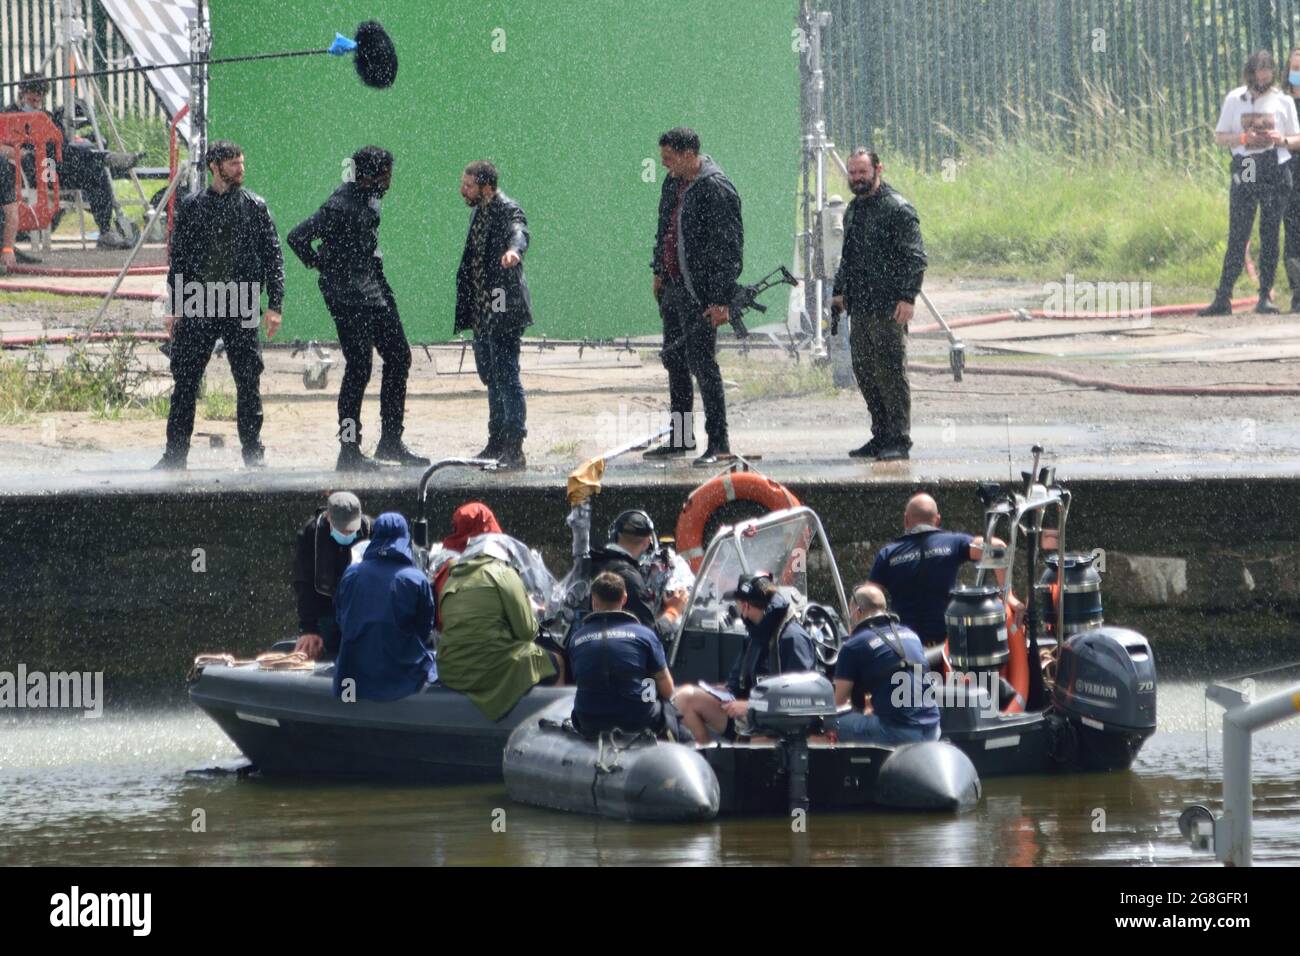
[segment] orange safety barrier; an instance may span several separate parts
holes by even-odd
[[[13,147],[19,211],[18,229],[23,232],[44,230],[50,228],[59,207],[59,186],[57,172],[47,160],[48,146],[53,145],[55,163],[62,163],[63,133],[44,111],[0,113],[0,145]],[[33,149],[37,161],[36,202],[29,204],[22,189],[22,173],[21,154],[26,147]]]

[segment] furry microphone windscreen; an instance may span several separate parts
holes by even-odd
[[[369,86],[377,88],[387,88],[394,84],[398,66],[396,51],[391,39],[378,21],[372,20],[360,24],[355,35],[357,46],[354,56],[355,67],[362,82]]]

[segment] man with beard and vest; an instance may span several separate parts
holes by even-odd
[[[855,590],[850,610],[851,635],[840,649],[834,672],[836,706],[852,705],[851,712],[839,716],[837,733],[839,740],[890,745],[938,740],[940,736],[940,715],[936,703],[925,704],[925,675],[929,670],[920,638],[886,611],[886,599],[880,588],[866,583]],[[871,710],[866,712],[868,698]]]
[[[661,161],[669,173],[662,186],[652,263],[654,295],[661,314],[663,333],[662,362],[668,374],[673,433],[668,443],[645,453],[645,459],[658,460],[683,456],[695,450],[692,376],[698,383],[703,405],[708,446],[694,464],[711,465],[730,452],[723,381],[716,357],[718,327],[730,320],[730,304],[736,295],[743,262],[743,228],[740,198],[733,184],[709,155],[700,155],[700,138],[695,131],[681,126],[666,132],[659,138]]]
[[[371,538],[372,518],[363,514],[359,499],[351,492],[341,491],[330,495],[326,508],[320,509],[300,530],[297,537],[293,575],[293,584],[297,601],[299,636],[294,650],[305,653],[310,659],[333,659],[338,652],[339,634],[334,599],[340,578],[352,562],[352,547],[357,541]]]
[[[675,690],[662,645],[657,636],[624,608],[628,597],[623,578],[610,570],[597,575],[591,584],[591,610],[567,643],[569,669],[577,688],[572,715],[574,726],[588,738],[616,728],[630,734],[645,730],[678,742],[691,739],[679,724],[679,716],[671,701]]]
[[[624,580],[626,595],[625,609],[643,625],[651,629],[666,648],[671,641],[689,596],[683,590],[673,590],[664,595],[656,594],[648,582],[642,560],[656,546],[657,540],[653,523],[645,511],[631,510],[619,514],[610,527],[608,544],[591,550],[591,572],[593,579],[604,571],[611,571]],[[655,609],[662,601],[663,610],[656,616]]]
[[[748,696],[759,679],[777,674],[816,671],[816,658],[812,638],[799,622],[794,607],[779,591],[769,575],[762,573],[740,579],[736,588],[723,594],[724,600],[733,600],[746,630],[746,639],[723,689],[704,685],[685,685],[672,700],[682,715],[682,721],[698,741],[707,742],[709,731],[730,740],[748,735]]]
[[[856,196],[845,211],[843,252],[833,285],[832,312],[849,312],[851,364],[871,417],[871,440],[848,455],[884,461],[908,459],[910,452],[910,389],[907,377],[907,334],[927,264],[917,213],[913,206],[882,179],[883,167],[875,151],[858,148],[846,162],[850,186]]]
[[[336,466],[339,471],[378,469],[378,465],[361,453],[361,412],[365,389],[371,376],[374,351],[384,360],[380,401],[381,436],[374,453],[375,459],[407,466],[427,466],[430,460],[411,451],[402,441],[408,376],[411,366],[411,353],[392,290],[385,277],[378,242],[382,199],[392,183],[393,154],[377,146],[366,146],[351,157],[353,180],[342,183],[316,213],[292,229],[286,242],[307,268],[319,270],[319,287],[335,323],[346,364],[338,401],[340,451]]]

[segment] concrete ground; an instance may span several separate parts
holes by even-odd
[[[913,372],[913,459],[904,463],[875,464],[849,460],[845,453],[868,438],[868,415],[856,388],[834,388],[830,369],[773,348],[723,353],[733,450],[761,458],[763,471],[787,476],[899,481],[1002,476],[1025,466],[1031,444],[1042,444],[1065,476],[1294,475],[1300,468],[1300,431],[1293,397],[1141,396],[1004,373],[1010,369],[1052,368],[1125,384],[1185,386],[1191,384],[1300,386],[1300,358],[1244,361],[1232,337],[1249,328],[1256,342],[1276,342],[1281,356],[1300,338],[1289,328],[1295,317],[1238,315],[1225,319],[1155,318],[1150,328],[1079,326],[1063,356],[990,352],[988,332],[970,333],[968,373],[959,384],[947,373]],[[220,482],[228,487],[319,483],[335,462],[335,408],[342,361],[336,348],[324,390],[306,388],[303,375],[309,357],[271,346],[262,383],[269,468],[263,475],[243,472],[234,420],[205,419],[202,402],[187,475],[148,472],[163,448],[164,421],[137,411],[109,421],[84,411],[41,414],[0,426],[0,492],[111,486],[124,489]],[[633,350],[550,347],[526,343],[523,364],[529,419],[529,473],[500,480],[552,483],[585,458],[643,435],[666,420],[666,378],[652,343],[632,343]],[[486,395],[474,372],[472,352],[455,345],[414,349],[405,438],[411,447],[434,458],[474,454],[486,438]],[[932,278],[926,290],[947,317],[1042,305],[1041,286]],[[28,301],[0,292],[0,332],[6,337],[84,328],[95,308],[85,299]],[[1140,338],[1192,333],[1213,361],[1183,361],[1137,355]],[[697,483],[702,473],[682,461],[654,467],[629,454],[610,466],[685,484]],[[156,330],[161,327],[148,302],[114,303],[104,328]],[[947,342],[936,335],[913,335],[911,361],[947,366]],[[137,354],[154,377],[144,390],[164,394],[171,385],[157,343],[144,343]],[[378,439],[379,360],[363,413],[363,449]],[[208,373],[208,388],[234,396],[227,363],[215,357]],[[412,474],[393,468],[376,479],[380,484],[407,485]],[[46,351],[56,361],[66,348],[51,344]],[[292,339],[290,326],[277,339]]]

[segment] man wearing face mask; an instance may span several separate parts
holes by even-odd
[[[352,562],[352,547],[357,541],[370,539],[373,519],[363,513],[359,500],[353,493],[342,491],[330,495],[326,508],[321,508],[300,530],[297,536],[292,584],[296,595],[300,634],[294,650],[304,652],[310,659],[332,659],[337,654],[340,636],[334,602],[340,578]]]
[[[376,470],[379,466],[361,453],[361,414],[364,392],[371,377],[373,352],[377,351],[384,363],[380,399],[381,436],[373,458],[406,466],[426,466],[430,460],[411,451],[402,441],[407,384],[411,363],[411,352],[392,291],[384,276],[381,252],[378,247],[382,198],[392,184],[393,154],[377,146],[367,146],[354,153],[349,166],[351,178],[341,183],[317,212],[292,229],[286,242],[306,267],[319,271],[318,285],[335,323],[345,360],[345,369],[338,401],[340,451],[336,466],[339,471]]]
[[[1292,186],[1291,149],[1300,148],[1300,131],[1295,102],[1274,86],[1275,64],[1272,54],[1262,49],[1249,56],[1243,70],[1244,85],[1232,90],[1224,100],[1215,134],[1216,144],[1232,149],[1228,242],[1219,283],[1213,302],[1199,312],[1203,316],[1231,315],[1232,292],[1244,265],[1244,258],[1258,208],[1260,237],[1259,294],[1256,311],[1260,313],[1279,313],[1270,300],[1279,254],[1279,229]]]
[[[883,167],[876,152],[865,148],[854,151],[847,163],[850,186],[856,196],[845,211],[842,259],[834,280],[832,311],[851,315],[850,346],[853,371],[870,413],[872,438],[848,455],[882,461],[908,459],[910,451],[910,389],[907,377],[907,332],[927,264],[917,213],[913,206],[882,179]]]

